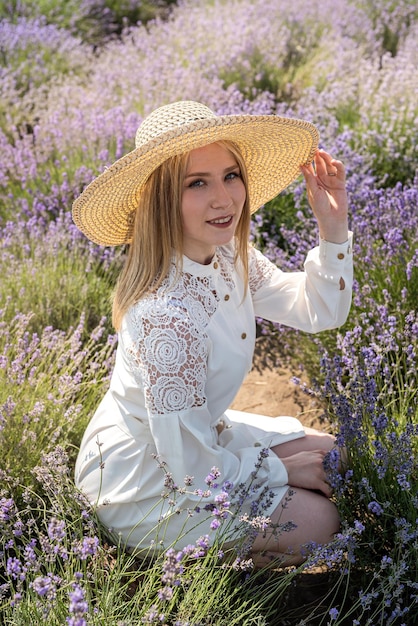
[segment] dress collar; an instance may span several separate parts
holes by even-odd
[[[187,256],[183,255],[183,271],[190,274],[198,276],[210,276],[214,274],[219,271],[220,265],[220,258],[219,260],[220,251],[218,248],[209,264],[201,264],[190,259]]]

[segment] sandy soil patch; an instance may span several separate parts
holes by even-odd
[[[293,373],[286,369],[265,367],[260,370],[254,369],[249,373],[240,390],[231,408],[244,411],[263,414],[274,417],[282,415],[288,415],[296,417],[306,426],[322,429],[327,429],[321,418],[323,410],[317,398],[305,392],[297,385],[292,380]]]

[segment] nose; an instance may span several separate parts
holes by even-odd
[[[212,208],[216,208],[223,209],[230,207],[232,203],[232,198],[230,194],[224,181],[217,181],[213,188],[213,195],[210,203]]]

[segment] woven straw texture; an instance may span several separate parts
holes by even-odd
[[[311,123],[300,120],[275,116],[234,115],[228,116],[217,116],[204,105],[190,101],[181,101],[158,108],[143,121],[137,132],[134,150],[117,161],[94,180],[73,203],[73,219],[78,228],[93,242],[103,245],[116,245],[129,243],[132,235],[132,217],[139,203],[143,187],[150,174],[163,162],[171,157],[220,140],[232,140],[241,150],[248,169],[250,205],[252,213],[280,193],[300,174],[300,166],[312,160],[318,145],[319,136],[316,128]]]

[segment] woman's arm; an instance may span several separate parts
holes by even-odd
[[[308,253],[304,266],[304,272],[282,272],[254,249],[250,258],[250,286],[253,298],[255,314],[260,317],[308,332],[316,332],[337,327],[345,323],[351,304],[351,291],[353,276],[352,251],[352,237],[348,230],[348,203],[345,182],[345,169],[342,163],[334,159],[326,152],[321,150],[316,153],[314,163],[301,168],[307,184],[308,199],[318,223],[319,233],[319,245]]]

